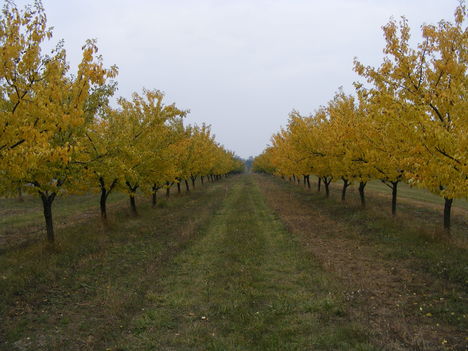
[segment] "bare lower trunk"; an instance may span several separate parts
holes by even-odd
[[[397,199],[397,190],[399,181],[393,181],[395,182],[391,182],[392,186],[392,215],[396,215]]]
[[[20,202],[24,202],[23,194],[22,192],[22,188],[20,185],[18,188],[18,201]]]
[[[325,186],[326,196],[328,198],[330,194],[330,191],[329,186],[332,180],[332,177],[323,177],[323,179],[322,179]]]
[[[136,217],[138,214],[136,206],[135,195],[134,193],[131,193],[129,197],[130,199],[130,203],[131,211],[132,215]]]
[[[318,177],[317,187],[317,191],[320,192],[321,188],[321,177]]]
[[[204,185],[204,176],[201,176],[201,184]]]
[[[361,207],[364,208],[366,207],[365,192],[365,187],[367,183],[368,182],[363,182],[362,180],[359,184],[359,192],[361,204]]]
[[[307,185],[308,189],[311,189],[310,179],[310,175],[307,175],[306,178]]]
[[[177,191],[179,195],[181,192],[181,187],[180,182],[181,181],[177,182]]]
[[[113,190],[117,183],[117,179],[114,179],[110,185],[108,190],[106,187],[105,181],[103,177],[99,177],[99,185],[101,190],[100,203],[100,210],[102,222],[107,225],[107,200],[112,190]]]
[[[343,182],[343,185],[341,199],[343,201],[345,201],[346,197],[346,191],[348,187],[350,184],[350,183],[347,178],[342,178]]]
[[[453,199],[445,198],[443,199],[445,200],[444,207],[444,229],[448,232],[450,232],[451,226],[451,209],[453,201]]]
[[[186,191],[189,192],[190,192],[189,184],[187,180],[185,178],[184,183],[185,181]]]
[[[107,222],[107,214],[106,205],[107,195],[107,191],[105,187],[101,187],[100,207],[101,218],[103,222]]]
[[[159,187],[155,185],[153,185],[152,190],[152,206],[154,209],[157,205],[157,192],[159,189]]]
[[[191,176],[192,186],[193,189],[195,189],[195,185],[196,177]]]
[[[134,216],[138,216],[138,214],[136,206],[135,194],[139,186],[138,184],[136,185],[131,185],[131,183],[127,181],[126,184],[129,190],[130,205],[131,213]]]
[[[56,193],[54,192],[50,194],[49,193],[40,191],[39,193],[42,201],[43,207],[43,212],[45,220],[46,226],[47,235],[47,239],[49,243],[53,244],[55,240],[53,221],[52,210],[52,205],[54,200],[56,196]]]

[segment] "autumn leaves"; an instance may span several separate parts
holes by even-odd
[[[310,116],[302,116],[296,111],[291,112],[288,126],[272,137],[272,144],[255,161],[255,169],[287,176],[317,175],[326,184],[330,179],[343,180],[343,199],[349,182],[359,182],[363,191],[366,182],[371,179],[379,179],[391,186],[393,195],[392,212],[396,211],[397,184],[402,181],[427,189],[445,198],[444,227],[450,229],[450,210],[453,199],[468,197],[468,115],[467,89],[468,33],[466,27],[467,10],[463,2],[456,9],[454,23],[442,21],[435,25],[425,25],[421,27],[422,41],[414,48],[410,43],[410,27],[405,19],[398,23],[393,20],[383,27],[386,43],[384,60],[380,67],[368,67],[355,60],[354,70],[368,82],[355,84],[357,93],[352,96],[339,91],[329,103]]]
[[[216,176],[223,175],[241,167],[240,161],[216,142],[207,126],[184,126],[183,119],[187,113],[172,104],[168,105],[163,102],[164,94],[156,90],[143,90],[142,94],[135,93],[130,100],[119,98],[117,108],[109,107],[109,101],[116,89],[115,78],[118,72],[115,66],[108,68],[104,67],[95,42],[91,40],[86,42],[82,49],[82,59],[73,75],[66,59],[66,53],[61,42],[46,55],[41,51],[53,34],[47,26],[46,15],[40,1],[21,10],[8,1],[3,8],[0,25],[0,194],[14,193],[20,187],[32,193],[39,193],[43,203],[49,242],[55,241],[52,218],[52,203],[59,192],[89,191],[94,188],[101,190],[101,213],[103,220],[107,218],[106,205],[107,196],[115,189],[126,192],[130,195],[132,210],[136,215],[135,193],[139,190],[149,194],[180,181],[209,175]]]

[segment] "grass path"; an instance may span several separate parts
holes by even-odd
[[[162,284],[149,294],[154,299],[131,323],[130,332],[111,350],[340,350],[373,350],[367,341],[367,335],[357,326],[349,322],[342,302],[339,289],[299,246],[264,202],[258,188],[251,177],[245,176],[230,189],[226,189],[223,205],[206,228],[203,238],[176,258],[166,276],[162,278]]]

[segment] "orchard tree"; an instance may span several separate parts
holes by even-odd
[[[409,182],[423,187],[445,198],[444,215],[444,228],[450,230],[450,220],[451,206],[454,198],[468,196],[468,155],[466,151],[468,130],[467,73],[467,60],[468,32],[466,26],[466,8],[463,3],[455,9],[455,22],[441,21],[436,25],[422,25],[422,41],[415,49],[410,46],[410,28],[405,18],[398,23],[393,20],[383,27],[386,41],[384,64],[377,68],[367,67],[356,61],[355,70],[373,84],[377,93],[385,94],[391,91],[394,99],[407,110],[395,120],[395,124],[406,126],[400,130],[406,140],[416,141],[413,150],[415,157],[413,170],[406,173]]]
[[[52,204],[58,193],[65,188],[73,189],[75,181],[79,178],[84,166],[89,160],[85,152],[83,143],[87,127],[92,121],[94,111],[88,110],[92,94],[117,74],[117,69],[113,67],[109,69],[103,67],[102,60],[97,54],[98,49],[94,41],[87,41],[82,50],[82,60],[75,75],[71,75],[65,51],[60,43],[49,55],[42,55],[41,47],[46,39],[51,38],[52,33],[46,26],[46,16],[40,3],[36,2],[34,6],[21,11],[8,2],[4,9],[0,27],[2,64],[1,71],[1,117],[2,131],[1,160],[5,178],[11,183],[17,182],[32,185],[28,189],[39,194],[43,204],[48,242],[54,242],[54,233],[52,217]]]
[[[119,182],[122,182],[122,177],[124,164],[121,160],[121,146],[123,134],[121,130],[122,126],[119,118],[119,114],[109,108],[101,117],[101,118],[88,128],[85,141],[86,149],[89,155],[90,161],[86,167],[87,175],[83,180],[87,186],[89,184],[93,187],[97,187],[100,192],[100,212],[102,221],[107,224],[107,200],[112,191],[115,190]]]
[[[253,164],[252,167],[253,171],[259,173],[275,174],[277,173],[276,168],[273,163],[272,156],[272,146],[268,146],[261,154],[254,158]]]
[[[155,160],[167,145],[166,141],[171,121],[185,116],[187,112],[179,109],[174,104],[168,105],[163,104],[164,94],[157,90],[143,90],[143,97],[136,93],[132,94],[132,100],[127,100],[123,98],[119,98],[119,110],[113,112],[118,114],[120,138],[117,138],[121,141],[119,156],[123,172],[121,175],[125,186],[123,187],[129,195],[130,201],[130,207],[133,215],[137,215],[135,196],[137,189],[150,181],[153,171],[158,165]]]

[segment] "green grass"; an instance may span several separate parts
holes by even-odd
[[[219,205],[218,198],[223,195],[228,182],[215,184],[194,192],[189,196],[174,197],[155,210],[149,207],[149,201],[139,203],[140,217],[130,219],[126,208],[111,211],[110,228],[104,229],[96,217],[57,230],[57,244],[53,250],[41,241],[21,248],[7,250],[0,257],[0,350],[61,350],[104,349],[104,345],[124,333],[131,316],[140,310],[148,290],[158,284],[160,271],[166,267],[174,256],[199,234],[198,228],[209,219]]]
[[[400,182],[398,185],[398,196],[399,200],[412,200],[428,205],[426,204],[440,205],[443,210],[444,199],[441,197],[425,189],[416,187],[412,187],[406,183]],[[366,191],[370,191],[376,194],[382,195],[391,199],[391,189],[381,181],[375,180],[367,182]],[[452,208],[468,210],[468,201],[465,199],[455,199],[453,203]],[[342,181],[332,181],[331,186],[335,192],[341,191]],[[317,178],[313,175],[310,179],[314,190],[316,187]],[[350,189],[351,192],[355,191],[356,185]]]
[[[0,235],[5,232],[28,226],[36,226],[44,224],[42,203],[39,196],[29,195],[25,195],[22,202],[17,198],[0,198]],[[59,195],[53,203],[53,214],[59,222],[64,222],[69,217],[88,211],[97,215],[99,214],[99,194],[94,193],[79,195]],[[114,192],[108,197],[108,204],[110,205],[124,201],[127,197],[124,193]]]
[[[115,350],[349,350],[372,350],[368,335],[363,328],[353,324],[347,316],[340,289],[333,281],[299,246],[265,204],[257,187],[249,177],[245,176],[227,193],[222,207],[203,231],[203,238],[177,257],[161,283],[149,294],[147,307],[131,323],[130,333],[110,349]]]
[[[52,249],[39,240],[20,247],[4,249],[0,256],[0,350],[109,350],[113,351],[148,350],[377,350],[377,336],[368,326],[352,320],[351,306],[343,287],[336,277],[323,269],[297,236],[291,234],[267,205],[256,181],[246,174],[218,182],[184,195],[161,201],[157,209],[152,209],[147,198],[138,198],[140,217],[129,217],[125,196],[114,197],[116,206],[110,209],[110,227],[104,228],[99,221],[97,195],[93,194],[57,199],[55,219],[62,217],[71,223],[57,227],[57,246]],[[326,234],[347,236],[356,244],[365,243],[373,246],[369,253],[377,260],[405,262],[416,270],[447,282],[447,286],[435,292],[423,291],[412,308],[431,314],[434,319],[459,328],[466,326],[466,306],[460,298],[467,281],[468,254],[458,240],[463,237],[466,219],[461,213],[454,217],[454,238],[439,237],[436,230],[438,211],[433,208],[401,202],[396,220],[389,215],[388,203],[369,186],[369,210],[360,210],[355,192],[350,192],[349,203],[345,204],[336,199],[338,191],[334,185],[332,199],[324,199],[323,195],[269,177],[278,190],[299,197],[301,206],[310,206],[337,223],[344,223],[349,231]],[[13,237],[31,226],[42,225],[40,203],[35,199],[26,199],[25,203],[1,199],[1,213],[7,213],[8,226],[14,227]],[[39,204],[39,224],[31,216]],[[431,300],[436,293],[438,302]]]
[[[412,187],[405,183],[399,183],[398,187],[399,197],[405,199],[409,199],[418,201],[426,204],[431,203],[443,207],[444,203],[444,199],[443,198],[424,189],[416,187]],[[371,181],[365,186],[368,190],[377,192],[391,196],[391,189],[386,185],[380,181]],[[460,208],[468,210],[468,201],[465,199],[455,199],[453,203],[453,208]]]

